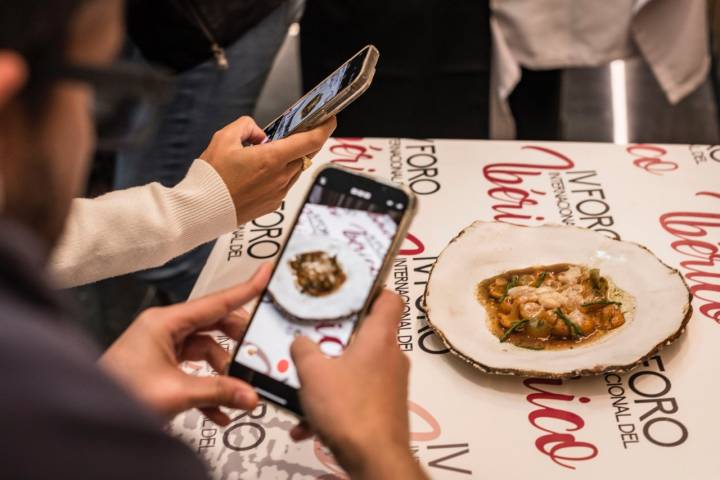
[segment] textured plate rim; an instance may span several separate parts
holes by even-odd
[[[425,290],[423,294],[423,301],[427,323],[451,353],[473,367],[485,373],[491,374],[558,379],[598,375],[609,373],[622,373],[632,370],[678,339],[685,331],[693,312],[692,303],[692,294],[683,275],[677,269],[670,266],[664,262],[647,247],[637,242],[622,240],[606,237],[609,240],[634,245],[648,252],[661,264],[674,274],[679,277],[688,294],[688,300],[684,306],[685,314],[678,329],[656,345],[646,354],[642,355],[638,360],[627,364],[619,365],[598,365],[592,368],[576,369],[560,373],[542,371],[493,367],[479,362],[455,347],[447,338],[440,328],[433,323],[431,317],[431,311],[427,303],[433,273],[437,264],[447,249],[461,238],[470,229],[482,224],[497,224],[502,222],[491,222],[478,220],[465,227],[449,241],[438,256],[429,274]],[[588,231],[598,235],[603,235],[582,227],[552,224],[546,224],[530,227],[508,224],[503,224],[517,228],[530,228],[547,227]]]

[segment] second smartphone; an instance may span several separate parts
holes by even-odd
[[[379,291],[414,215],[416,202],[414,195],[408,189],[368,176],[328,165],[317,173],[307,194],[268,284],[253,313],[244,337],[239,343],[229,370],[230,375],[244,380],[253,385],[261,396],[297,414],[302,415],[298,394],[300,382],[290,355],[290,346],[297,335],[304,335],[317,343],[327,356],[339,356],[348,345],[358,323],[366,313],[375,294]]]
[[[361,50],[274,120],[264,129],[269,141],[277,140],[298,132],[311,129],[323,123],[329,118],[338,114],[351,103],[361,96],[371,85],[379,55],[378,51],[373,45],[368,45]]]

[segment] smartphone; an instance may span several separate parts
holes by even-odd
[[[301,416],[302,412],[298,399],[299,379],[290,355],[290,346],[297,335],[304,335],[318,343],[322,352],[329,356],[339,356],[348,345],[354,332],[382,285],[416,210],[416,198],[409,189],[372,177],[334,166],[325,166],[316,174],[279,257],[266,290],[261,294],[243,338],[239,342],[229,369],[229,375],[242,379],[255,387],[260,396]]]
[[[321,124],[331,117],[336,115],[358,98],[368,89],[372,81],[379,56],[378,50],[372,45],[368,45],[361,50],[282,114],[268,125],[264,130],[267,136],[267,141],[277,140],[298,132],[311,129]]]

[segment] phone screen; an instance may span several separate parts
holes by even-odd
[[[322,171],[311,188],[271,278],[236,354],[231,374],[245,379],[255,378],[256,374],[296,389],[300,386],[296,370],[290,356],[290,347],[296,335],[305,335],[319,344],[322,351],[329,356],[339,356],[347,345],[359,316],[390,250],[407,207],[408,197],[403,191],[333,167]],[[266,389],[257,389],[262,394],[268,393]]]
[[[268,142],[286,137],[295,131],[305,119],[315,112],[322,109],[325,105],[353,82],[361,72],[370,48],[366,48],[343,65],[329,77],[314,88],[286,111],[277,119],[265,128]]]

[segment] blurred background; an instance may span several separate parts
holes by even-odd
[[[512,4],[524,3],[499,0],[477,3],[479,10],[456,13],[446,32],[437,26],[449,9],[413,16],[412,10],[431,1],[391,2],[390,12],[411,19],[397,25],[392,16],[380,23],[341,24],[345,18],[332,1],[309,0],[304,18],[296,11],[283,28],[266,75],[260,75],[259,95],[250,104],[259,125],[266,125],[339,64],[336,58],[347,58],[370,39],[381,51],[380,68],[371,92],[377,96],[359,101],[340,116],[337,135],[370,136],[423,136],[492,139],[560,140],[590,142],[720,144],[716,33],[720,24],[715,1],[695,0],[666,2],[652,18],[643,18],[644,25],[633,25],[629,13],[622,28],[632,54],[597,65],[583,65],[583,61],[569,61],[554,68],[529,68],[521,61],[523,53],[540,51],[546,39],[527,37],[523,46],[512,24]],[[158,283],[141,276],[129,275],[74,289],[75,295],[89,313],[84,323],[102,344],[108,345],[138,312],[150,306],[177,301]],[[425,72],[425,65],[412,65],[404,60],[416,56],[419,62],[430,56],[427,85],[443,75],[446,82],[435,96],[448,94],[441,106],[428,103],[416,126],[409,118],[418,115],[406,104],[407,118],[400,112],[396,119],[376,127],[375,119],[387,119],[388,99],[393,97],[393,80],[402,85],[404,76]],[[111,155],[95,165],[88,191],[92,197],[117,187],[117,159]],[[663,23],[671,17],[683,24],[678,34],[700,31],[707,50],[682,52],[683,45],[669,39]],[[492,71],[503,70],[506,80],[516,74],[522,80],[499,102],[495,97],[500,88]],[[498,64],[497,39],[503,35],[518,63]],[[693,88],[679,93],[668,87],[672,80],[657,72],[664,67]],[[449,36],[457,36],[457,45],[467,45],[468,58],[448,53],[444,43]],[[611,0],[617,8],[636,13],[648,0]],[[678,20],[672,2],[681,9],[689,5],[705,10],[701,14]],[[462,105],[466,97],[473,108],[472,122],[463,117]],[[662,44],[668,51],[650,52],[642,46],[650,35],[650,46]],[[461,23],[471,13],[482,21]],[[417,27],[422,21],[432,26],[432,33]],[[360,10],[352,15],[376,15],[373,10]],[[348,32],[356,36],[352,41],[338,41]],[[577,50],[572,44],[563,46],[571,53]],[[577,0],[595,6],[604,2]],[[481,40],[473,45],[467,33]],[[598,28],[591,17],[588,28]],[[386,35],[396,29],[397,39]],[[526,33],[537,25],[524,26]],[[549,0],[544,3],[562,2],[566,0]],[[473,89],[456,85],[476,85]],[[499,23],[492,25],[493,14]]]
[[[675,105],[670,104],[645,60],[637,58],[617,61],[611,66],[567,69],[561,72],[560,112],[561,132],[559,140],[566,141],[633,143],[683,143],[716,144],[720,138],[718,126],[717,103],[710,74],[699,88]],[[302,77],[300,57],[300,24],[294,23],[278,53],[255,110],[255,117],[260,126],[268,123],[302,95]]]

